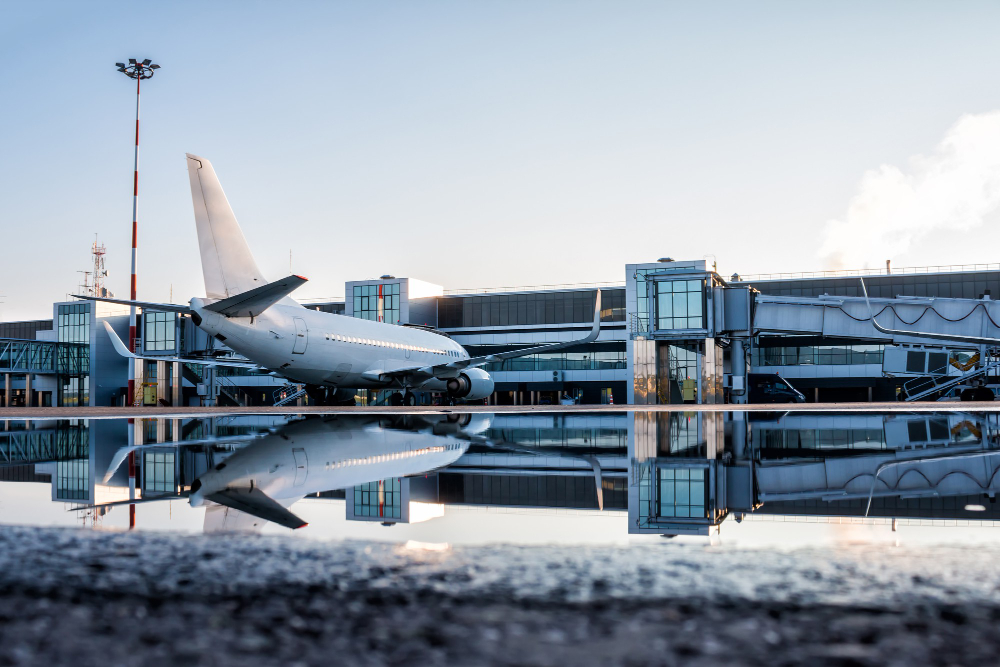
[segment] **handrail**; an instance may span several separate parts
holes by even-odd
[[[882,269],[849,269],[814,271],[771,273],[740,275],[739,282],[748,282],[774,280],[793,280],[798,279],[843,277],[854,276],[891,277],[898,274],[905,275],[940,273],[953,273],[977,271],[1000,271],[1000,263],[983,263],[981,264],[937,265],[910,267],[894,267],[889,271]]]

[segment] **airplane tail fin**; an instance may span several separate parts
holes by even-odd
[[[207,298],[225,299],[267,284],[260,272],[212,165],[208,160],[191,154],[186,154]]]

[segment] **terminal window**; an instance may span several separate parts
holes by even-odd
[[[175,349],[176,314],[164,312],[148,312],[143,314],[143,342],[145,351],[171,351]]]
[[[704,302],[704,280],[687,280],[660,281],[656,286],[657,298],[656,302],[658,330],[688,329],[705,329]]]
[[[358,318],[381,322],[400,323],[400,283],[378,283],[380,284],[357,285],[353,286],[353,315]]]
[[[143,491],[166,493],[175,491],[175,452],[164,452],[146,452],[143,469]]]
[[[401,519],[401,478],[391,478],[387,480],[366,483],[354,487],[354,516],[359,517],[375,517],[387,519]]]
[[[57,325],[58,342],[89,343],[90,323],[89,313],[90,305],[86,303],[82,304],[62,305],[58,306]]]

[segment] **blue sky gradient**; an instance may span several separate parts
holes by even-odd
[[[0,137],[0,221],[4,234],[0,319],[50,317],[50,304],[75,288],[96,231],[109,250],[110,288],[124,296],[128,287],[134,87],[112,64],[130,57],[151,57],[163,67],[144,89],[142,110],[139,299],[183,301],[204,293],[183,153],[194,152],[212,160],[265,275],[276,280],[292,270],[311,278],[297,297],[342,296],[344,281],[390,274],[419,278],[453,288],[623,280],[625,262],[716,256],[722,274],[828,269],[819,253],[826,222],[844,216],[865,172],[887,163],[904,169],[914,155],[931,153],[961,115],[999,109],[1000,4],[993,2],[287,2],[201,2],[142,4],[134,13],[123,3],[0,3]],[[998,225],[984,224],[970,230],[925,235],[892,260],[896,266],[997,261]]]

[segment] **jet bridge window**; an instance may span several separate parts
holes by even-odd
[[[659,468],[659,516],[664,517],[704,518],[706,514],[706,482],[707,470],[703,468],[688,469],[684,468]]]
[[[694,280],[681,280],[661,281],[656,283],[656,302],[657,330],[686,329],[705,329],[705,312],[704,280],[696,279]]]

